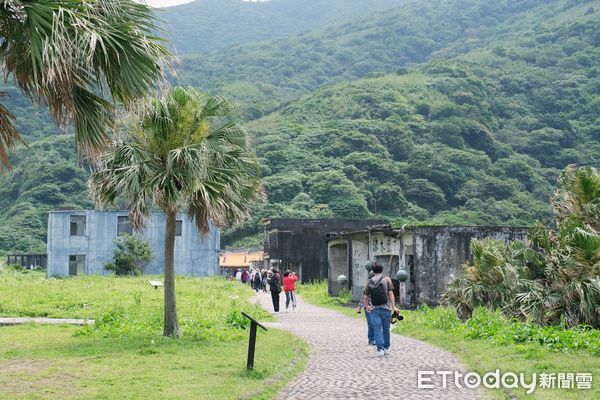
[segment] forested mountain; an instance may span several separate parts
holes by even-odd
[[[247,46],[236,46],[213,54],[185,55],[178,73],[180,83],[191,85],[239,99],[249,118],[257,118],[275,109],[283,102],[288,102],[323,85],[360,78],[379,73],[390,73],[401,67],[414,65],[433,59],[442,59],[492,45],[498,40],[504,40],[534,31],[540,26],[559,26],[568,20],[583,19],[598,21],[598,12],[583,15],[595,1],[533,0],[512,1],[452,0],[438,1],[408,0],[401,6],[321,28],[302,34]]]
[[[53,135],[33,143],[30,148],[20,148],[12,153],[13,170],[9,172],[4,171],[0,176],[0,251],[33,252],[45,252],[46,246],[48,211],[60,209],[79,209],[91,207],[87,194],[87,171],[78,163],[72,135]]]
[[[231,46],[258,42],[313,29],[337,21],[341,21],[367,13],[403,4],[407,0],[273,0],[257,3],[244,2],[240,0],[196,0],[194,2],[161,10],[160,17],[164,22],[164,34],[178,52],[182,54],[191,53],[201,54],[225,49]]]
[[[237,3],[226,1],[220,9],[209,0],[197,3],[211,5],[206,21],[225,21],[223,27],[231,36],[211,44],[220,50],[203,54],[185,54],[177,72],[179,81],[239,100],[261,162],[269,202],[258,208],[245,228],[225,233],[224,244],[256,235],[261,217],[382,216],[398,223],[414,222],[528,225],[549,215],[548,201],[561,168],[570,163],[600,166],[600,5],[597,1],[535,0],[489,2],[482,0],[407,1],[401,6],[338,21],[333,15],[340,1],[305,1],[323,5],[321,17],[303,17],[301,22],[289,24],[289,29],[315,28],[308,32],[277,31],[278,39],[253,44],[264,37],[256,25],[245,29],[255,36],[239,36],[235,29],[225,28]],[[89,206],[85,191],[86,172],[77,163],[72,142],[64,136],[34,141],[31,149],[20,149],[13,154],[14,172],[0,174],[0,251],[11,249],[26,251],[43,247],[47,209]],[[49,120],[18,96],[9,98],[9,105],[30,142],[56,133]],[[172,34],[191,48],[199,48],[194,43],[209,41],[213,33],[184,26],[185,12],[176,19],[165,18],[183,28]],[[272,4],[287,12],[284,4],[299,6],[295,0],[275,0]],[[178,32],[190,31],[189,44]],[[297,15],[318,14],[312,7]],[[251,8],[265,4],[243,4]],[[357,0],[355,11],[364,5]],[[310,26],[308,19],[319,20]]]

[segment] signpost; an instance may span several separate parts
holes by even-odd
[[[251,321],[249,343],[248,349],[247,364],[247,370],[253,370],[254,360],[255,348],[256,338],[257,326],[260,326],[264,331],[268,331],[268,329],[246,313],[242,311],[242,315],[247,318]]]

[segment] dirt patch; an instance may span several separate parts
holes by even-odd
[[[50,363],[46,361],[37,360],[29,359],[11,359],[13,360],[0,361],[0,375],[4,376],[10,374],[17,373],[21,373],[38,374],[44,371],[49,367]]]
[[[33,394],[40,398],[46,398],[51,399],[60,398],[64,399],[79,398],[80,390],[77,386],[79,378],[71,373],[64,373],[64,366],[47,360],[42,360],[19,358],[18,359],[0,360],[0,399],[9,398],[13,398],[23,396],[27,397]]]
[[[47,393],[52,391],[51,387],[54,382],[46,376],[51,363],[45,360],[23,359],[13,359],[9,360],[0,360],[0,398],[7,396],[13,397],[17,396]]]

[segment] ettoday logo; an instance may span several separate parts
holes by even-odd
[[[430,370],[417,372],[417,389],[432,389],[441,384],[442,389],[448,388],[449,385],[453,385],[457,388],[465,388],[474,389],[483,386],[490,389],[500,389],[525,388],[528,395],[533,393],[538,387],[544,389],[576,389],[588,390],[592,388],[592,380],[593,378],[591,373],[553,373],[529,374],[509,372],[502,373],[499,369],[482,374],[475,372],[464,373],[457,371],[450,371],[446,370],[436,371]]]

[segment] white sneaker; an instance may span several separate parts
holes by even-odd
[[[379,357],[383,357],[386,354],[384,350],[378,350],[377,354],[378,354]]]
[[[390,354],[390,350],[389,349],[385,349],[383,350],[384,354],[385,355],[386,355]]]

